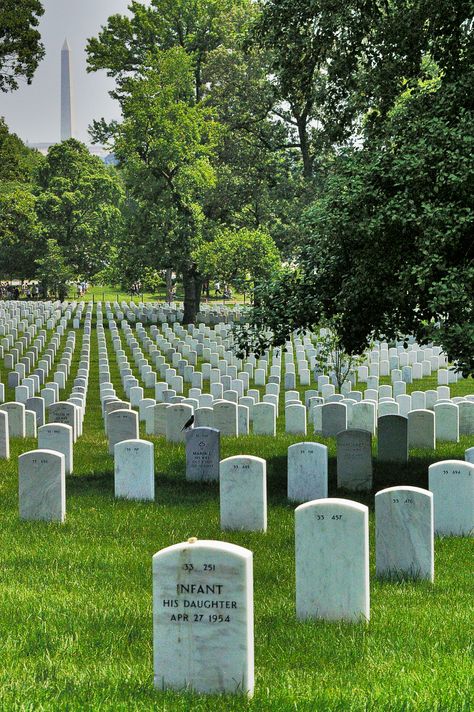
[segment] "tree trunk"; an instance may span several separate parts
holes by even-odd
[[[172,270],[171,268],[167,268],[165,277],[166,283],[166,298],[169,304],[172,300],[172,291],[173,287],[172,280]]]
[[[196,316],[200,309],[201,294],[202,288],[202,279],[194,266],[189,269],[183,271],[184,305],[184,309],[183,324],[195,324]]]
[[[303,162],[303,175],[305,179],[311,179],[313,176],[313,161],[310,149],[310,143],[307,131],[307,120],[305,115],[297,117],[298,133],[301,146],[301,150]]]

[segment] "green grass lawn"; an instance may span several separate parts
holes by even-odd
[[[67,478],[67,517],[65,525],[18,521],[17,455],[37,445],[33,440],[13,440],[10,462],[0,462],[0,495],[1,501],[0,710],[214,710],[304,710],[339,711],[385,710],[459,712],[473,709],[472,685],[473,663],[472,655],[473,633],[472,540],[461,537],[435,540],[435,584],[378,582],[374,576],[373,495],[350,497],[368,504],[371,510],[371,619],[369,624],[298,622],[295,617],[294,547],[294,507],[286,501],[286,453],[289,445],[304,438],[283,434],[284,420],[280,417],[278,437],[223,438],[222,455],[253,454],[267,459],[269,513],[267,534],[220,532],[218,486],[185,482],[184,448],[155,437],[156,502],[140,504],[113,499],[113,460],[107,453],[99,402],[97,340],[95,329],[91,341],[91,369],[84,434],[75,447],[75,473]],[[154,552],[192,537],[229,541],[254,551],[256,693],[252,700],[156,692],[153,688],[151,562]],[[459,444],[444,444],[435,452],[413,452],[408,468],[375,468],[376,490],[386,485],[408,483],[426,488],[428,465],[440,459],[461,458],[474,439],[464,437]],[[330,496],[344,495],[335,488],[335,443],[313,435],[311,428],[306,439],[327,442],[330,452]],[[111,374],[119,396],[123,395],[107,329]],[[472,379],[452,386],[452,395],[474,392]],[[78,333],[69,386],[77,370],[82,334]],[[436,379],[425,379],[421,389],[432,387]]]
[[[118,302],[134,300],[136,304],[141,301],[148,302],[166,302],[166,289],[164,285],[152,292],[146,291],[137,296],[123,291],[120,286],[112,285],[91,285],[85,294],[79,300],[86,300]],[[213,286],[210,291],[210,297],[208,301],[204,292],[202,296],[202,304],[208,303],[211,305],[219,303],[224,303],[229,306],[238,303],[244,303],[244,296],[233,292],[230,300],[223,300],[222,296],[216,297]],[[184,292],[181,284],[179,282],[176,289],[176,301],[182,302],[184,298]],[[72,286],[69,291],[69,299],[77,299],[76,288]],[[248,304],[248,295],[246,300]]]

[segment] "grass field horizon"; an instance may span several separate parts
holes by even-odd
[[[466,712],[472,708],[472,539],[452,537],[435,539],[435,583],[379,581],[375,578],[373,492],[397,483],[427,487],[428,464],[444,459],[464,459],[464,450],[474,444],[472,437],[462,437],[459,443],[443,443],[434,451],[412,451],[407,468],[379,466],[374,460],[375,484],[372,493],[361,496],[337,490],[335,476],[335,441],[309,431],[306,437],[285,435],[283,418],[279,417],[277,437],[255,436],[222,439],[221,458],[239,454],[257,455],[267,460],[269,532],[220,532],[218,485],[186,482],[184,446],[167,443],[163,438],[145,436],[155,444],[156,502],[140,503],[113,499],[113,458],[108,454],[99,401],[97,335],[94,327],[91,339],[91,365],[84,433],[74,448],[75,473],[67,477],[67,513],[65,525],[18,521],[17,455],[36,447],[36,440],[12,440],[10,461],[0,461],[2,514],[1,540],[2,564],[0,710],[152,710],[174,711],[269,710],[321,710],[357,712],[367,710]],[[255,642],[255,695],[253,699],[160,692],[153,689],[151,557],[155,552],[193,536],[236,543],[254,552]],[[298,622],[295,615],[294,551],[294,506],[286,499],[286,453],[289,445],[304,440],[328,443],[330,461],[329,496],[343,496],[370,506],[371,621],[366,624]],[[119,397],[123,395],[109,332],[106,328],[111,375]],[[474,393],[474,381],[470,379],[451,385],[451,396]],[[77,339],[66,398],[79,362],[82,328]],[[432,388],[437,380],[433,377],[417,382],[406,391]],[[134,374],[137,369],[123,340]],[[12,389],[6,389],[5,400],[13,400]],[[6,382],[6,371],[1,367],[0,381]]]

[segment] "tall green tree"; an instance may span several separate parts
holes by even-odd
[[[37,179],[37,211],[47,239],[55,239],[63,252],[67,263],[74,273],[90,279],[108,263],[110,247],[119,236],[122,226],[121,205],[123,198],[123,188],[115,172],[107,168],[98,157],[92,156],[84,145],[73,139],[51,147],[44,163],[39,169]]]
[[[383,51],[383,22],[377,28],[377,42],[366,50],[374,58],[377,45],[385,59],[391,50],[393,65],[375,62],[372,78],[364,69],[363,78],[370,86],[360,145],[339,151],[322,194],[307,211],[302,222],[305,237],[296,268],[269,285],[253,318],[255,334],[242,334],[243,343],[251,344],[253,337],[262,348],[261,332],[272,328],[275,343],[281,343],[293,329],[311,326],[323,319],[339,317],[338,327],[342,345],[352,354],[361,351],[373,336],[398,337],[413,333],[420,341],[434,340],[440,343],[466,374],[474,372],[474,263],[472,229],[474,216],[472,203],[474,123],[474,51],[472,25],[467,2],[450,8],[443,2],[444,17],[437,6],[422,1],[401,6],[408,14],[396,15],[396,5],[388,5]],[[406,40],[399,30],[411,21],[410,34],[417,35],[416,47],[410,57],[403,57]],[[402,78],[402,70],[411,68],[413,73]]]
[[[215,181],[215,174],[210,160],[215,150],[218,128],[212,117],[212,111],[201,102],[195,102],[194,62],[189,54],[179,46],[155,53],[153,68],[145,70],[142,75],[123,83],[120,99],[123,122],[113,128],[115,154],[122,165],[128,190],[134,204],[128,211],[130,235],[144,263],[157,269],[173,267],[182,275],[185,295],[185,321],[192,321],[199,308],[202,281],[193,258],[193,252],[202,238],[203,213],[202,208],[203,194]]]
[[[68,292],[69,282],[73,276],[71,269],[68,265],[63,251],[55,239],[50,238],[46,240],[43,253],[36,261],[36,276],[40,283],[43,298],[54,296],[62,300],[66,299]]]
[[[236,231],[225,229],[219,232],[214,240],[202,244],[195,253],[195,257],[199,270],[207,279],[218,278],[222,280],[224,284],[233,286],[241,292],[245,291],[250,292],[261,282],[270,278],[278,272],[281,264],[279,252],[274,242],[269,234],[260,230],[250,230],[245,228]]]
[[[44,49],[38,29],[39,20],[44,12],[42,4],[39,0],[3,0],[0,4],[0,91],[6,92],[17,89],[19,80],[24,79],[30,84],[39,63],[44,55]]]
[[[37,151],[27,148],[18,136],[10,132],[4,119],[0,116],[0,182],[19,182],[23,183],[32,181],[35,171],[43,160],[41,154]]]
[[[0,278],[8,280],[15,279],[32,279],[35,275],[35,261],[41,254],[43,243],[41,229],[36,212],[36,200],[29,186],[18,183],[0,184]]]

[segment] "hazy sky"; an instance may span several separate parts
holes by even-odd
[[[0,115],[4,116],[10,128],[24,140],[32,143],[60,141],[60,51],[66,36],[71,49],[74,112],[75,122],[74,136],[83,141],[89,142],[87,127],[94,118],[120,118],[117,104],[107,94],[112,85],[104,71],[87,75],[85,49],[87,39],[98,34],[110,15],[126,11],[129,0],[42,0],[45,11],[40,28],[47,55],[38,69],[30,87],[24,82],[17,91],[10,94],[0,93]]]

